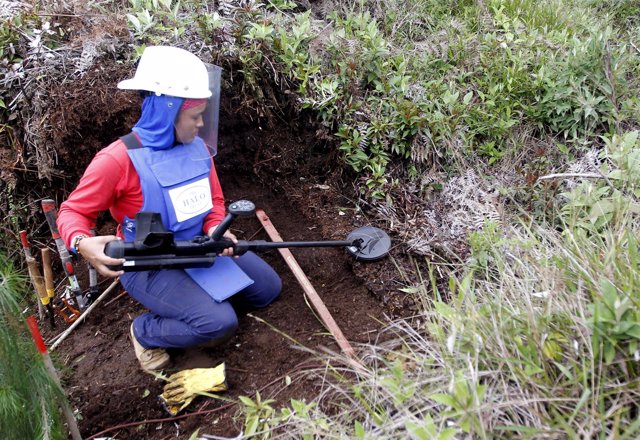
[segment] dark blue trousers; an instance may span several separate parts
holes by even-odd
[[[267,306],[279,296],[282,286],[280,277],[266,262],[253,253],[248,252],[233,260],[255,282],[220,304],[213,299],[181,269],[137,272],[127,272],[120,277],[120,281],[129,294],[150,311],[134,319],[133,323],[135,338],[146,348],[186,347],[228,339],[238,327],[237,309],[250,310]]]

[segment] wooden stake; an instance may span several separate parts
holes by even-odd
[[[347,356],[353,360],[357,360],[354,350],[344,335],[321,299],[290,251],[286,248],[278,248],[278,250],[302,287],[306,295],[319,315],[322,322],[337,342],[341,349]],[[256,215],[273,242],[281,242],[283,241],[279,234],[264,211],[258,208]],[[362,366],[358,363],[361,368]]]

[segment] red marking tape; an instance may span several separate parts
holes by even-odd
[[[40,353],[45,354],[47,350],[46,346],[43,340],[34,316],[33,315],[29,317],[26,320],[33,340]]]

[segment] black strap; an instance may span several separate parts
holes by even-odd
[[[120,140],[124,143],[128,150],[139,149],[137,148],[142,148],[143,146],[139,140],[135,133],[132,132],[128,134],[121,137],[120,136]]]

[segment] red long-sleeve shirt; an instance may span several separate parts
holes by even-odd
[[[98,152],[87,168],[78,185],[65,202],[61,204],[58,214],[57,223],[60,234],[69,248],[72,238],[81,234],[92,235],[89,230],[94,227],[98,214],[103,211],[109,210],[112,216],[118,224],[117,235],[123,237],[121,226],[124,216],[133,219],[143,206],[143,197],[139,177],[128,155],[126,147],[122,141],[118,140]],[[225,215],[224,198],[213,162],[210,174],[210,181],[213,207],[211,211],[205,218],[203,228],[203,233],[207,232],[211,227],[219,224]]]

